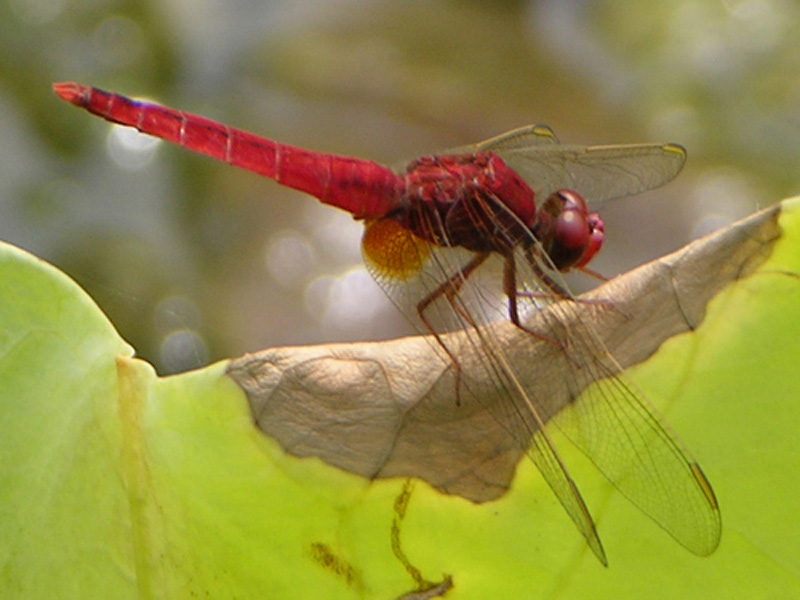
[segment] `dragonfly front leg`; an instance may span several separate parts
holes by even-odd
[[[627,315],[621,311],[612,301],[605,299],[583,299],[574,297],[569,291],[556,281],[542,268],[541,264],[536,258],[536,253],[533,247],[526,249],[526,257],[529,267],[539,281],[561,300],[571,301],[587,305],[599,306],[613,309],[627,319]],[[548,298],[547,294],[527,291],[521,292],[515,286],[514,293],[516,297],[543,298]],[[595,271],[582,267],[575,267],[575,269],[604,282],[608,281],[608,279]],[[506,294],[510,296],[506,289]]]
[[[520,297],[534,297],[535,293],[527,292],[521,293],[517,288],[515,259],[512,252],[507,254],[505,258],[503,273],[503,284],[504,292],[508,300],[508,312],[510,321],[518,328],[543,341],[554,345],[560,349],[565,351],[568,344],[561,342],[529,328],[520,322],[518,302]],[[571,295],[543,272],[535,262],[531,259],[530,264],[536,275],[560,300],[571,300]],[[540,297],[547,298],[546,294],[542,293]]]

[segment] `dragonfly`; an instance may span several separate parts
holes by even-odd
[[[582,302],[570,293],[562,275],[574,270],[595,274],[587,266],[604,244],[605,226],[595,208],[605,201],[663,186],[680,172],[687,154],[677,143],[587,146],[561,144],[548,126],[536,125],[519,128],[477,144],[414,160],[398,171],[369,160],[317,152],[286,145],[195,115],[72,82],[54,84],[54,92],[62,99],[112,123],[124,125],[273,180],[347,212],[366,224],[361,248],[370,273],[396,303],[436,339],[455,371],[456,399],[463,379],[457,353],[447,345],[443,334],[450,329],[470,330],[473,349],[485,356],[486,372],[496,384],[501,409],[492,409],[520,450],[530,457],[602,565],[609,564],[591,513],[545,426],[555,416],[537,389],[521,386],[513,366],[504,358],[501,343],[483,326],[501,316],[525,333],[531,344],[548,343],[564,351],[566,373],[553,375],[572,378],[589,397],[576,402],[562,426],[568,437],[629,500],[690,551],[704,557],[718,548],[721,532],[720,511],[713,489],[696,460],[669,430],[641,392],[627,380],[589,323],[564,325],[568,308]],[[544,332],[528,328],[529,316],[547,311],[552,327]],[[480,279],[483,269],[499,274],[493,279]]]

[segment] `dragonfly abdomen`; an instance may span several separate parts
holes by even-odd
[[[397,208],[403,179],[391,170],[371,161],[310,151],[279,143],[196,115],[154,104],[133,100],[121,95],[74,83],[54,84],[55,92],[63,99],[113,123],[133,127],[144,133],[160,138],[196,152],[272,179],[283,185],[309,194],[328,204],[346,210],[359,219],[376,219]]]

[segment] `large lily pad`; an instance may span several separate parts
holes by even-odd
[[[317,456],[295,457],[256,428],[244,391],[226,374],[228,362],[178,376],[159,379],[150,366],[136,359],[90,299],[63,274],[8,245],[0,248],[0,277],[4,291],[0,315],[0,593],[4,597],[31,598],[312,598],[392,598],[419,588],[422,577],[436,585],[451,598],[659,597],[792,596],[800,594],[800,541],[795,524],[800,488],[800,443],[797,438],[800,340],[800,215],[796,204],[782,205],[779,236],[765,264],[715,295],[696,330],[671,338],[648,361],[630,370],[629,376],[647,392],[700,461],[716,490],[723,516],[723,542],[714,556],[699,559],[684,550],[619,495],[576,450],[557,440],[593,512],[611,561],[607,570],[595,560],[530,461],[521,461],[506,493],[483,504],[440,492],[426,483],[394,478],[374,480],[330,466]]]

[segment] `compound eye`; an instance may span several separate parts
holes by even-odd
[[[588,241],[590,234],[589,224],[585,215],[578,210],[574,209],[565,209],[559,216],[556,221],[554,231],[554,242],[567,249],[584,248]]]
[[[581,261],[591,243],[592,229],[586,204],[580,195],[570,190],[559,190],[548,199],[547,204],[551,214],[554,218],[549,234],[550,242],[547,246],[549,255],[555,268],[561,271],[568,271]]]
[[[572,190],[559,190],[556,195],[561,204],[561,211],[556,220],[554,231],[554,241],[565,249],[584,248],[588,242],[591,231],[587,206],[582,197]]]

